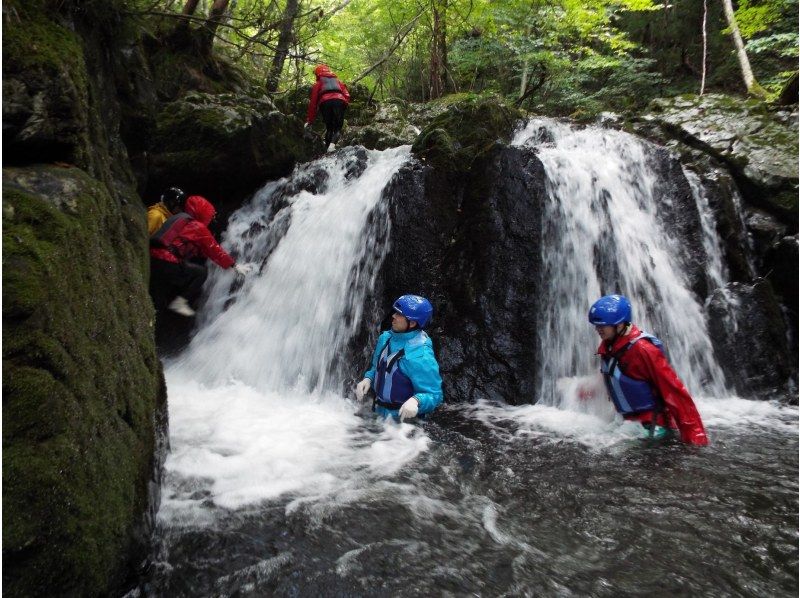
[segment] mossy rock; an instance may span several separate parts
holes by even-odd
[[[702,96],[685,95],[674,98],[653,100],[649,112],[642,120],[659,128],[662,134],[692,148],[703,152],[729,167],[748,201],[789,219],[796,220],[798,207],[798,161],[797,110],[779,110],[759,100],[736,98],[719,94],[710,94]]]
[[[11,596],[75,595],[80,596],[104,595],[116,589],[132,569],[130,559],[141,558],[147,548],[141,520],[148,511],[148,488],[155,478],[157,423],[165,408],[165,387],[153,340],[153,309],[147,293],[146,229],[141,208],[133,210],[138,198],[131,194],[123,204],[111,197],[105,186],[76,168],[40,166],[3,169],[3,565],[3,588]]]
[[[413,144],[412,151],[421,159],[429,162],[440,168],[456,172],[467,170],[476,158],[489,150],[498,142],[503,142],[508,140],[518,119],[522,117],[522,112],[506,104],[499,97],[460,95],[455,98],[444,98],[438,102],[441,111],[422,131]]]
[[[89,138],[88,81],[82,40],[77,34],[62,23],[53,19],[59,16],[43,10],[40,2],[13,2],[4,4],[4,14],[7,18],[3,33],[3,147],[6,156],[4,162],[23,163],[33,160],[45,161],[58,160],[87,166],[92,145]]]
[[[278,112],[271,100],[239,94],[209,94],[193,92],[176,101],[165,105],[156,118],[156,131],[151,142],[149,194],[156,197],[162,188],[173,185],[183,186],[188,192],[201,194],[232,209],[244,198],[268,180],[289,174],[296,163],[310,159],[318,148],[304,133],[301,120]]]

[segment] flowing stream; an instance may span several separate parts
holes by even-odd
[[[358,375],[340,356],[363,318],[378,319],[363,308],[391,238],[384,187],[411,156],[407,147],[365,154],[350,147],[298,168],[290,178],[268,184],[231,218],[223,243],[256,269],[242,284],[230,272],[213,271],[191,346],[167,364],[171,449],[166,462],[154,567],[135,594],[162,596],[384,596],[396,595],[609,596],[649,594],[797,596],[797,408],[731,397],[712,352],[702,309],[682,275],[681,240],[664,234],[658,212],[655,177],[640,142],[627,135],[594,129],[575,130],[551,121],[531,121],[514,143],[535,146],[548,174],[547,233],[554,250],[538,257],[554,275],[547,291],[559,305],[543,324],[543,335],[558,331],[559,344],[541,358],[542,386],[538,404],[519,407],[484,402],[463,404],[454,397],[425,424],[383,422],[341,390],[345,378]],[[637,320],[669,342],[675,365],[695,395],[712,443],[702,450],[671,442],[659,447],[639,441],[637,427],[621,423],[604,400],[589,407],[573,399],[576,381],[596,369],[592,354],[597,341],[586,321],[587,304],[604,292],[624,289],[633,297]],[[704,243],[709,284],[723,284],[726,276],[711,223],[706,223]],[[702,194],[694,183],[699,211],[709,219]]]

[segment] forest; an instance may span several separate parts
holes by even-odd
[[[450,94],[497,94],[527,110],[548,115],[592,116],[604,111],[637,111],[653,98],[689,93],[725,92],[746,94],[769,101],[790,102],[780,94],[797,88],[798,2],[788,0],[677,0],[660,2],[653,0],[372,0],[162,0],[145,2],[137,0],[129,9],[140,17],[139,23],[156,39],[165,40],[205,60],[208,73],[222,62],[233,65],[264,94],[281,94],[309,83],[311,69],[320,62],[329,64],[347,84],[363,83],[371,99],[422,102]]]

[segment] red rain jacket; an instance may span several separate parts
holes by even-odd
[[[657,423],[666,427],[676,428],[680,431],[681,440],[687,443],[704,446],[709,443],[699,414],[691,396],[659,348],[647,340],[639,340],[620,357],[620,363],[625,374],[631,378],[647,381],[656,393],[663,399],[666,409],[668,422],[660,415],[657,419]],[[602,357],[621,350],[631,340],[642,333],[637,327],[632,325],[628,334],[617,338],[611,347],[602,342],[597,353]],[[640,413],[625,417],[626,419],[647,422],[652,421],[652,413]]]
[[[150,247],[150,253],[151,257],[174,263],[202,255],[212,260],[224,269],[230,268],[236,262],[217,242],[207,227],[217,212],[212,204],[203,197],[194,195],[187,198],[185,205],[185,212],[193,218],[183,228],[172,242],[168,248],[162,247]]]
[[[350,94],[345,84],[340,81],[332,71],[327,71],[322,73],[317,78],[316,83],[312,86],[307,116],[307,121],[309,124],[313,122],[316,116],[318,105],[325,101],[337,99],[342,100],[348,105],[350,101]],[[321,78],[335,78],[339,88],[339,91],[322,91],[324,84]]]

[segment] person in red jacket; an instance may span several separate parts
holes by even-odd
[[[660,340],[650,334],[644,333],[631,323],[632,316],[630,303],[626,297],[619,295],[607,295],[595,302],[589,310],[589,322],[594,325],[601,340],[598,353],[602,361],[601,368],[609,396],[618,411],[627,420],[640,421],[652,439],[667,436],[670,430],[677,430],[682,441],[690,444],[704,446],[709,443],[702,421],[691,396],[667,360]]]
[[[220,246],[208,228],[216,213],[214,206],[202,196],[192,195],[186,200],[184,211],[170,217],[164,223],[150,238],[151,272],[151,286],[160,290],[169,302],[167,308],[183,316],[193,316],[195,312],[188,303],[198,295],[207,276],[207,268],[191,260],[202,257],[210,259],[224,269],[234,268],[238,275],[246,275],[249,271],[248,266],[236,264],[235,260]]]
[[[321,113],[326,126],[325,141],[326,151],[333,151],[344,123],[344,115],[350,100],[350,94],[345,84],[340,81],[327,65],[321,63],[313,70],[317,80],[312,87],[305,128],[309,127],[314,122],[318,108]]]

